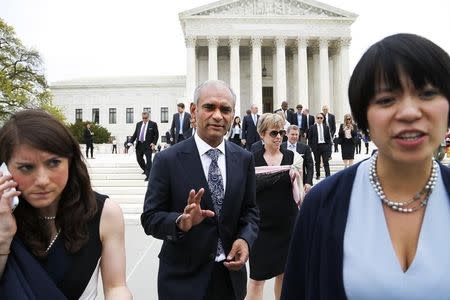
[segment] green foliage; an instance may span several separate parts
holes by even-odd
[[[13,27],[9,26],[0,17],[0,120],[8,119],[10,115],[19,110],[27,108],[41,108],[53,114],[62,121],[66,120],[60,109],[52,105],[52,95],[48,87],[44,73],[40,56],[36,50],[26,48],[16,36]]]
[[[106,128],[98,124],[78,120],[73,124],[69,124],[69,129],[76,139],[80,144],[84,144],[85,143],[83,133],[87,123],[91,124],[90,128],[93,133],[94,133],[93,142],[98,144],[102,143],[106,143],[110,141],[111,134]]]

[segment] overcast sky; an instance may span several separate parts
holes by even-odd
[[[23,0],[0,0],[0,16],[10,25],[14,27],[18,36],[26,46],[36,48],[43,58],[48,82],[88,77],[109,76],[164,75],[185,75],[185,48],[183,35],[177,13],[214,2],[210,0]],[[423,35],[450,52],[450,1],[446,0],[324,0],[325,3],[360,15],[352,26],[352,43],[350,49],[350,68],[352,69],[362,54],[371,44],[388,35],[400,32],[408,32]]]

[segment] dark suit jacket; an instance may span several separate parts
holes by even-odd
[[[242,126],[242,139],[246,139],[246,144],[252,144],[255,142],[260,140],[260,137],[258,133],[257,134],[257,129],[254,123],[251,115],[247,115],[243,117]],[[257,120],[259,120],[260,115],[257,115]]]
[[[173,116],[173,120],[171,125],[170,132],[173,138],[174,143],[177,143],[178,136],[180,131],[180,114],[176,112]],[[184,138],[186,139],[192,136],[192,129],[190,126],[190,122],[191,116],[188,112],[184,112],[183,124],[182,125],[182,130]]]
[[[302,155],[303,159],[303,183],[313,185],[313,178],[314,164],[311,149],[309,146],[304,143],[300,142],[297,142],[296,148],[298,153]],[[283,142],[281,145],[281,149],[287,150],[287,142]]]
[[[294,118],[297,119],[297,117],[295,113],[290,110],[287,110],[286,119],[290,124],[293,124],[295,122],[296,125],[297,121],[298,120],[294,120]],[[276,110],[275,109],[274,113],[277,113],[283,110],[281,108]]]
[[[303,114],[301,114],[301,116],[300,125],[298,122],[298,116],[297,112],[295,112],[293,113],[292,122],[290,122],[291,125],[295,125],[301,128],[301,123],[303,119]]]
[[[159,136],[158,128],[156,123],[152,121],[148,121],[147,130],[145,134],[145,140],[143,144],[145,148],[146,149],[150,149],[150,144],[152,144],[156,145],[158,140]],[[136,124],[136,127],[133,135],[131,136],[130,143],[134,143],[136,139],[138,144],[139,142],[139,137],[143,121],[141,121]]]
[[[93,137],[90,131],[88,130],[90,129],[85,128],[83,133],[85,144],[89,144],[93,142]]]
[[[308,144],[313,152],[316,152],[318,149],[318,131],[317,124],[314,124],[313,126],[309,128],[308,135]],[[324,138],[325,142],[329,148],[330,156],[331,154],[332,139],[331,137],[330,130],[328,126],[323,124],[323,126]]]
[[[155,157],[145,198],[144,211],[141,217],[141,223],[146,233],[164,241],[159,255],[160,261],[158,280],[158,291],[160,299],[203,299],[206,291],[213,267],[216,253],[217,242],[220,235],[225,254],[228,254],[234,241],[239,238],[246,240],[250,249],[257,236],[259,219],[259,214],[255,201],[255,172],[252,154],[231,142],[225,140],[226,170],[226,182],[225,195],[220,216],[206,219],[186,233],[181,234],[175,223],[176,218],[181,214],[187,204],[188,194],[191,189],[197,191],[201,188],[206,189],[201,202],[202,209],[208,209],[214,211],[212,199],[194,138],[190,138],[158,153]],[[247,276],[245,267],[238,271],[230,271],[230,277],[237,300],[245,298]]]
[[[336,131],[336,127],[335,116],[332,114],[328,113],[328,119],[329,119],[327,123],[325,123],[326,121],[326,117],[324,120],[324,123],[329,126],[330,130],[332,136],[335,136],[334,135]]]
[[[263,142],[264,141],[260,140],[256,142],[251,145],[250,152],[254,153],[258,151],[264,147]]]
[[[306,116],[307,115],[302,115],[302,123],[300,127],[301,128],[305,131],[307,131],[313,124],[314,126],[315,120],[314,116],[310,115]],[[307,123],[307,122],[309,122],[309,127]]]

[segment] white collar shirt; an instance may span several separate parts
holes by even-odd
[[[200,157],[206,180],[208,180],[209,167],[212,161],[210,157],[205,153],[213,148],[199,137],[197,133],[194,136],[194,138]],[[226,181],[226,170],[225,147],[225,141],[223,140],[215,149],[219,149],[221,153],[218,158],[218,165],[221,172],[222,177],[224,186],[224,191],[225,193]]]

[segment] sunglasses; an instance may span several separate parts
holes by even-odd
[[[344,120],[351,120],[351,118],[347,118]]]
[[[278,136],[278,133],[282,138],[286,133],[286,131],[284,130],[277,131],[273,130],[275,131],[270,131],[269,134],[272,138],[274,138]]]
[[[318,119],[323,119],[323,117],[315,117]]]

